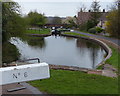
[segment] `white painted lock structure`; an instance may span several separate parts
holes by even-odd
[[[27,81],[37,80],[50,78],[49,66],[48,64],[44,62],[45,63],[39,63],[24,65],[17,66],[7,67],[0,68],[0,85],[10,84],[15,83]]]

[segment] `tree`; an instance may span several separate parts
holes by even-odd
[[[2,37],[2,2],[0,2],[0,40]],[[0,43],[1,45],[1,40]],[[0,49],[1,49],[1,48],[0,47]],[[0,52],[0,54],[1,54],[1,53]]]
[[[54,24],[61,24],[62,22],[61,18],[57,16],[55,16],[52,21],[51,23]]]
[[[73,17],[68,17],[61,22],[64,24],[68,24],[68,27],[72,28],[73,27],[77,27],[77,17],[75,16]]]
[[[100,8],[102,6],[100,6],[98,1],[96,0],[92,2],[91,7],[91,20],[93,23],[94,24],[93,27],[97,25],[99,21],[100,15],[101,17]]]
[[[19,7],[18,3],[14,2],[3,2],[2,5],[2,36],[3,38],[2,39],[3,43],[7,41],[10,37],[14,36],[18,36],[24,32],[25,28],[24,21],[20,14],[20,8],[19,10],[20,6]]]
[[[91,10],[90,9],[88,13],[86,12],[86,7],[83,5],[83,7],[80,8],[80,12],[82,12],[88,15],[88,19],[86,15],[87,20],[83,20],[81,19],[81,23],[79,27],[80,28],[80,30],[87,30],[88,31],[91,28],[95,27],[98,23],[99,22],[99,19],[101,17],[101,12],[100,12],[100,5],[99,5],[99,2],[97,0],[94,0],[91,5]],[[86,13],[85,12],[86,12]],[[79,24],[79,23],[78,23]]]
[[[87,32],[89,29],[94,27],[95,25],[93,20],[88,20],[86,23],[86,28]]]
[[[109,34],[110,32],[110,35],[115,37],[120,38],[120,33],[119,29],[120,21],[120,1],[118,1],[120,0],[116,1],[114,5],[113,4],[112,8],[107,17],[106,30]]]
[[[18,3],[14,2],[2,2],[2,62],[4,62],[9,63],[18,59],[20,54],[15,45],[11,44],[9,41],[10,38],[13,37],[20,36],[25,30],[25,26],[24,19],[21,17],[20,12],[20,5],[19,7]]]
[[[43,26],[46,22],[46,17],[42,14],[41,14],[36,11],[32,12],[33,11],[29,12],[26,19],[28,19],[29,25],[34,26]]]
[[[79,6],[78,12],[86,12],[86,8],[87,9],[85,5],[86,4],[80,4],[80,8]]]

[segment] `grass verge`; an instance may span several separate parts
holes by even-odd
[[[116,68],[116,69],[120,69],[119,63],[120,57],[120,52],[118,51],[119,50],[111,46],[108,46],[111,48],[112,52],[112,56],[104,62],[106,63],[104,64],[109,64]],[[100,66],[99,65],[97,69],[102,69],[103,67],[103,65]]]
[[[118,62],[120,59],[120,52],[116,49],[111,46],[110,47],[112,50],[112,55],[108,60],[107,59],[105,63],[107,64],[111,64],[113,66],[118,69],[119,65],[118,67],[119,62]],[[119,69],[120,69],[120,68],[119,67]]]
[[[51,73],[51,77],[48,79],[47,79],[40,81],[41,80],[33,81],[28,82],[33,86],[37,88],[43,92],[45,92],[49,94],[117,94],[118,92],[118,82],[117,78],[113,78],[101,76],[99,75],[87,74],[82,72],[76,71],[60,70],[55,70],[51,69],[50,71]]]
[[[26,33],[29,34],[50,34],[50,30],[48,29],[41,29],[39,30],[26,30]]]
[[[86,37],[91,37],[89,36],[77,33],[71,32],[65,32],[64,34],[72,35],[76,35]]]

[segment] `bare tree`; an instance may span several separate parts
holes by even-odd
[[[78,12],[86,12],[87,10],[87,6],[86,8],[85,4],[80,4],[79,9],[78,7]]]
[[[57,16],[55,16],[52,21],[52,24],[61,24],[62,22],[61,18]]]
[[[91,7],[91,19],[95,25],[96,26],[97,25],[99,21],[98,20],[100,17],[101,16],[100,9],[101,6],[99,5],[99,1],[96,0],[92,2]]]

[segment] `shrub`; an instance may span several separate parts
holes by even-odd
[[[94,28],[92,27],[96,26],[93,21],[94,20],[88,20],[86,23],[87,32],[90,28]]]
[[[87,31],[94,34],[96,33],[96,28],[91,28]]]
[[[96,27],[96,32],[98,33],[100,33],[104,30],[102,28],[98,27]]]
[[[20,54],[18,50],[15,45],[12,44],[8,42],[7,42],[3,44],[2,49],[2,62],[4,63],[8,63],[18,60],[20,56]]]
[[[86,30],[86,23],[83,23],[85,24],[80,24],[82,25],[78,26],[80,30]]]

